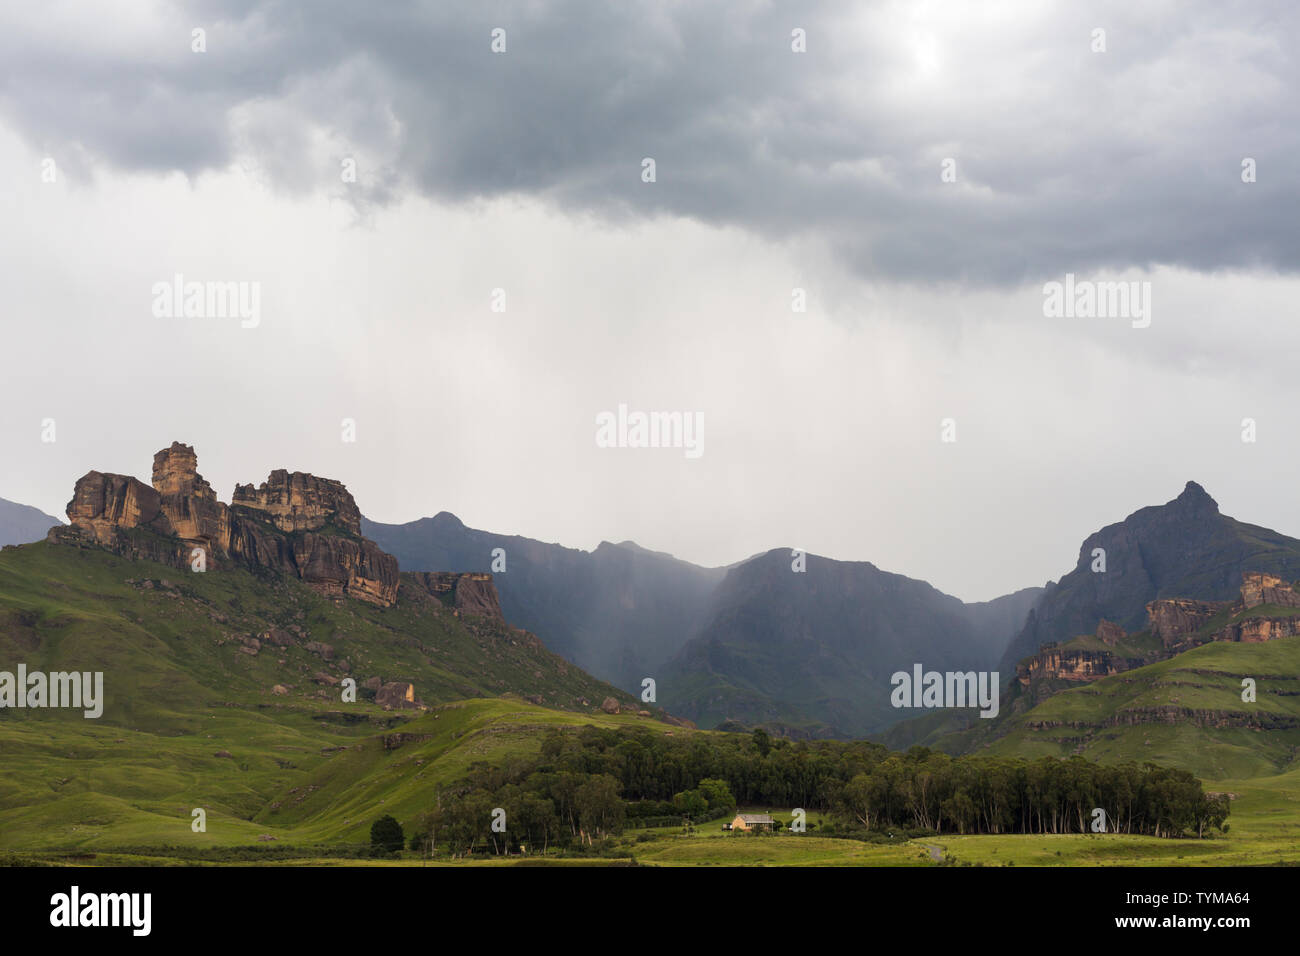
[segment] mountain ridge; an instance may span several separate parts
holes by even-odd
[[[59,519],[49,515],[35,507],[0,498],[0,546],[16,545],[30,543],[44,538],[50,528],[64,524]]]
[[[1052,581],[1003,655],[999,666],[1006,676],[1020,660],[1037,652],[1042,645],[1093,632],[1106,619],[1133,633],[1144,627],[1147,603],[1160,598],[1196,597],[1201,600],[1232,600],[1245,571],[1274,573],[1288,579],[1300,578],[1300,540],[1223,515],[1214,499],[1196,481],[1188,481],[1180,495],[1163,505],[1147,506],[1088,535],[1082,542],[1075,568],[1056,582]],[[1104,552],[1105,571],[1093,571],[1097,550]]]

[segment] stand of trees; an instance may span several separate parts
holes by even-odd
[[[413,824],[412,849],[435,845],[456,855],[481,849],[502,854],[526,845],[535,852],[594,841],[621,832],[628,818],[682,818],[699,820],[731,815],[739,804],[829,812],[846,829],[912,829],[956,833],[1079,833],[1092,831],[1097,807],[1105,811],[1105,831],[1178,837],[1222,827],[1229,813],[1226,797],[1207,798],[1198,779],[1188,772],[1149,764],[1105,766],[1083,759],[954,757],[919,746],[903,754],[863,741],[791,742],[756,731],[752,734],[669,736],[643,728],[614,730],[587,727],[550,731],[536,756],[511,758],[498,767],[475,763],[465,780],[437,795],[436,805]],[[492,827],[495,809],[504,810],[504,822]]]

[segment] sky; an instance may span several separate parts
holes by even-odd
[[[1088,533],[1200,482],[1228,514],[1300,537],[1300,496],[1295,495],[1300,202],[1297,41],[1300,7],[1277,3],[838,3],[690,2],[259,3],[233,2],[5,5],[0,12],[0,324],[0,496],[62,515],[76,478],[91,469],[149,477],[153,453],[177,440],[192,444],[220,497],[281,467],[344,480],[368,518],[395,523],[450,510],[471,526],[583,547],[624,540],[710,566],[781,546],[918,576],[965,600],[983,600],[1065,574]],[[597,417],[619,410],[681,413],[703,422],[698,457],[679,447],[599,447]],[[179,275],[184,283],[235,283],[258,294],[256,314],[187,315],[158,301]],[[1135,282],[1130,313],[1048,315],[1045,285]]]

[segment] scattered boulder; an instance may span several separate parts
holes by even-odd
[[[333,660],[334,656],[334,648],[330,645],[322,642],[310,641],[304,645],[307,650],[317,654],[327,661]]]
[[[387,709],[396,708],[405,708],[414,707],[414,692],[413,685],[407,682],[396,681],[384,684],[376,694],[376,702]]]
[[[277,628],[272,628],[258,636],[262,641],[279,646],[290,646],[293,642],[293,638],[287,631]]]
[[[613,697],[606,697],[602,703],[601,708],[605,713],[613,715],[620,713],[620,705]]]

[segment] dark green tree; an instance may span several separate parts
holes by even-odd
[[[386,815],[373,822],[370,833],[370,841],[372,849],[390,853],[402,850],[404,842],[404,835],[402,827],[395,818],[390,815]]]

